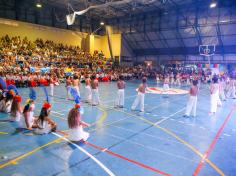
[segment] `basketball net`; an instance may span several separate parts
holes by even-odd
[[[200,45],[199,47],[199,51],[200,55],[205,56],[205,58],[209,59],[208,60],[209,66],[210,64],[210,57],[214,55],[215,51],[215,45]]]

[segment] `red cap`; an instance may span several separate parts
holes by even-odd
[[[20,103],[22,99],[21,100],[21,96],[17,95],[15,97],[14,95],[14,100],[19,103]]]
[[[79,109],[80,108],[80,104],[76,104],[75,107],[77,109]]]
[[[50,104],[47,102],[46,101],[43,105],[43,108],[48,109],[52,108],[51,107],[51,104]]]

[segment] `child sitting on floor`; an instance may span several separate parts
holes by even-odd
[[[0,102],[0,110],[1,112],[10,113],[13,100],[13,95],[10,91],[5,93],[4,92],[3,98]]]
[[[70,129],[69,135],[69,139],[72,141],[86,141],[88,138],[90,133],[83,131],[83,127],[87,127],[91,126],[89,124],[82,121],[81,118],[80,109],[80,105],[78,104],[76,104],[75,107],[70,110],[68,117],[68,125]]]
[[[22,124],[22,127],[26,127],[27,129],[32,130],[32,126],[34,122],[34,111],[35,107],[34,100],[31,99],[27,101],[27,103],[24,108],[23,113],[25,122],[25,126],[23,122]]]
[[[12,105],[11,108],[10,117],[12,121],[14,121],[19,122],[21,119],[22,113],[21,104],[20,106],[21,102],[21,97],[18,95],[16,95],[13,99]]]
[[[33,124],[33,128],[36,128],[35,133],[38,134],[46,134],[52,132],[50,131],[55,131],[57,126],[55,122],[49,118],[51,106],[48,102],[45,102],[42,108],[39,116],[37,120],[36,118],[34,125]]]

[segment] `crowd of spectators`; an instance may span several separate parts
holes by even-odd
[[[38,85],[42,81],[49,81],[51,77],[60,81],[64,80],[66,76],[71,76],[75,73],[81,77],[82,82],[85,76],[95,74],[100,81],[116,81],[120,75],[123,75],[125,79],[139,78],[143,76],[149,76],[152,74],[149,70],[145,70],[143,66],[129,67],[113,67],[113,63],[111,59],[106,58],[102,52],[96,51],[91,55],[90,53],[82,51],[78,46],[70,46],[62,44],[58,44],[53,41],[38,39],[32,42],[26,37],[22,39],[20,36],[11,37],[7,35],[0,38],[0,76],[4,78],[8,84],[16,84],[17,87],[27,87],[30,81],[34,80]]]

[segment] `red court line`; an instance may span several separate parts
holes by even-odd
[[[84,143],[90,146],[99,150],[107,153],[114,156],[127,161],[137,165],[144,168],[155,172],[164,176],[171,176],[171,175],[164,172],[151,167],[136,161],[125,157],[116,153],[110,151],[106,149],[95,145],[86,141]],[[56,131],[60,133],[61,133],[66,136],[68,136],[68,134],[62,131],[58,130]]]
[[[209,147],[205,154],[204,153],[203,157],[198,165],[195,170],[192,176],[197,176],[201,169],[204,163],[209,156],[210,153],[214,147],[218,139],[226,124],[231,116],[233,112],[236,108],[235,104],[232,108],[230,112],[224,122],[221,126],[212,142]]]
[[[60,130],[56,130],[56,132],[60,133],[65,136],[68,136],[68,134]]]
[[[105,152],[109,154],[124,160],[132,163],[144,168],[155,172],[162,175],[167,176],[171,176],[171,175],[164,172],[148,166],[146,165],[131,159],[127,158],[116,153],[110,151],[104,148],[97,146],[86,141],[85,144],[86,144],[101,151]]]
[[[173,90],[169,90],[170,92],[179,93],[177,91]]]
[[[161,92],[162,91],[156,88],[148,88],[151,90],[157,91]]]

